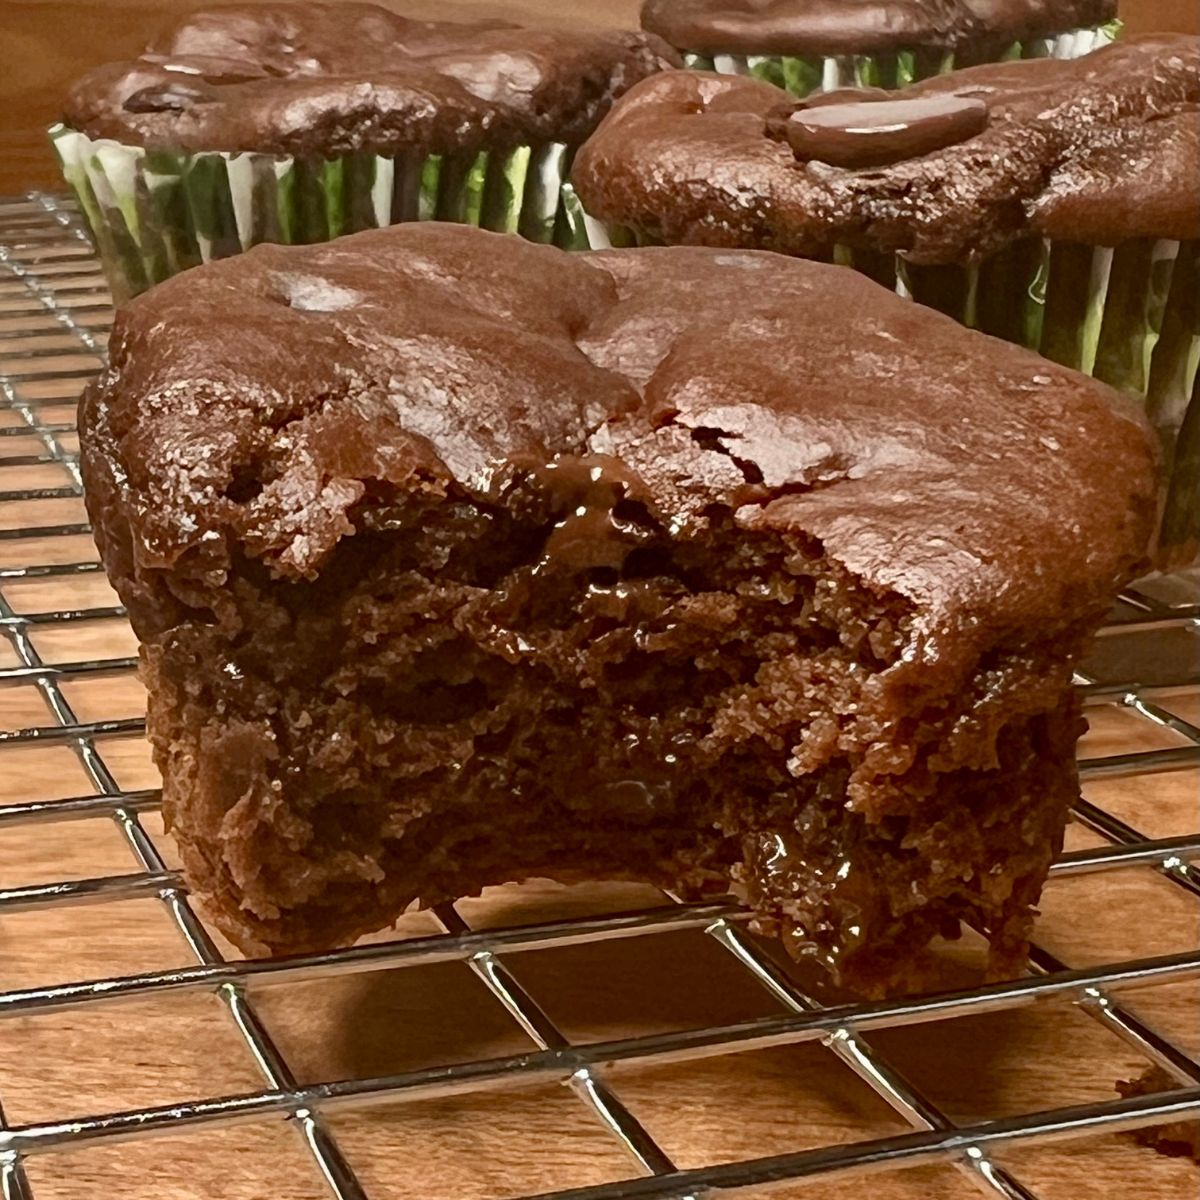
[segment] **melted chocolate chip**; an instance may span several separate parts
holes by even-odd
[[[857,168],[886,165],[921,156],[974,137],[986,127],[989,107],[981,100],[953,95],[933,95],[915,99],[816,104],[799,107],[787,118],[782,130],[796,157],[802,161],[814,160],[846,168]]]
[[[632,550],[644,536],[642,531],[614,511],[635,480],[631,473],[618,462],[602,455],[563,456],[549,463],[531,462],[525,465],[528,474],[560,514],[543,549],[540,569],[574,571],[605,567],[620,568]]]
[[[161,66],[163,70],[174,74],[197,76],[212,84],[239,84],[267,78],[274,74],[267,63],[257,63],[249,59],[210,55],[193,54],[179,55],[146,54],[141,57],[143,61]]]
[[[769,138],[782,142],[788,142],[788,126],[792,116],[802,110],[833,105],[844,105],[856,103],[871,103],[895,98],[895,93],[872,87],[848,87],[815,93],[798,101],[780,104],[768,113],[766,119],[766,132]]]
[[[147,87],[135,92],[126,98],[123,105],[126,111],[138,113],[146,113],[182,111],[193,104],[208,102],[212,97],[207,91],[195,85],[181,81]]]

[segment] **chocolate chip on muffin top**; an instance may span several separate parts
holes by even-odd
[[[981,131],[987,123],[988,107],[977,98],[942,95],[897,99],[857,89],[822,93],[802,104],[767,115],[767,135],[788,143],[800,161],[818,161],[850,168],[884,165],[912,158],[961,142]]]

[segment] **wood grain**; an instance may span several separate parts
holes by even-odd
[[[62,186],[43,132],[57,117],[61,96],[72,79],[94,64],[131,56],[170,15],[200,6],[200,0],[0,0],[0,197],[29,189]],[[399,10],[426,17],[489,15],[530,22],[627,27],[637,24],[637,0],[383,0]],[[1200,5],[1194,0],[1124,0],[1121,11],[1129,29],[1200,31]]]

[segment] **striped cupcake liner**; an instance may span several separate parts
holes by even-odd
[[[844,87],[876,87],[894,89],[977,62],[1051,57],[1060,59],[1079,58],[1117,39],[1121,22],[1114,21],[1102,27],[1073,31],[1052,37],[1011,44],[993,59],[957,58],[953,51],[924,48],[879,55],[855,55],[830,57],[707,55],[684,51],[685,65],[691,69],[757,77],[800,97]]]
[[[1058,241],[1027,239],[968,267],[914,265],[902,255],[835,246],[831,261],[857,270],[901,296],[935,308],[967,326],[1036,351],[1048,359],[1093,376],[1139,400],[1159,438],[1162,454],[1161,510],[1154,554],[1155,566],[1166,571],[1200,563],[1200,242],[1133,238],[1110,248]],[[638,232],[632,236],[638,245],[662,245],[656,237]]]
[[[50,132],[52,143],[97,247],[115,301],[119,304],[170,276],[200,263],[237,254],[260,242],[307,244],[323,242],[347,233],[413,220],[438,220],[465,223],[573,250],[610,245],[606,230],[585,214],[567,179],[573,150],[560,142],[505,150],[431,155],[401,152],[392,157],[362,152],[327,159],[224,152],[173,154],[97,139],[58,124]]]
[[[1186,566],[1200,556],[1200,242],[1132,238],[1111,248],[1033,239],[1017,243],[971,267],[914,265],[901,257],[838,247],[833,260],[858,269],[902,295],[935,308],[985,333],[1024,345],[1051,360],[1086,373],[1142,400],[1163,452],[1163,500],[1156,561],[1162,568]]]

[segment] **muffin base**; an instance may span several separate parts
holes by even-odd
[[[604,248],[612,243],[601,226],[587,217],[568,181],[573,149],[562,143],[438,155],[404,152],[391,156],[362,152],[331,158],[300,158],[248,152],[170,153],[99,139],[59,124],[50,130],[52,144],[96,246],[115,302],[120,304],[166,278],[200,263],[237,254],[260,242],[308,244],[326,241],[344,234],[410,220],[442,220],[465,223],[571,249]]]
[[[682,50],[686,68],[729,74],[748,75],[760,78],[799,97],[844,87],[869,87],[898,88],[921,79],[984,62],[1026,58],[1079,58],[1116,40],[1121,24],[1116,20],[1100,28],[1076,30],[1047,38],[1040,38],[996,48],[978,49],[970,53],[924,47],[884,55],[812,56],[753,56],[726,54],[710,55]]]

